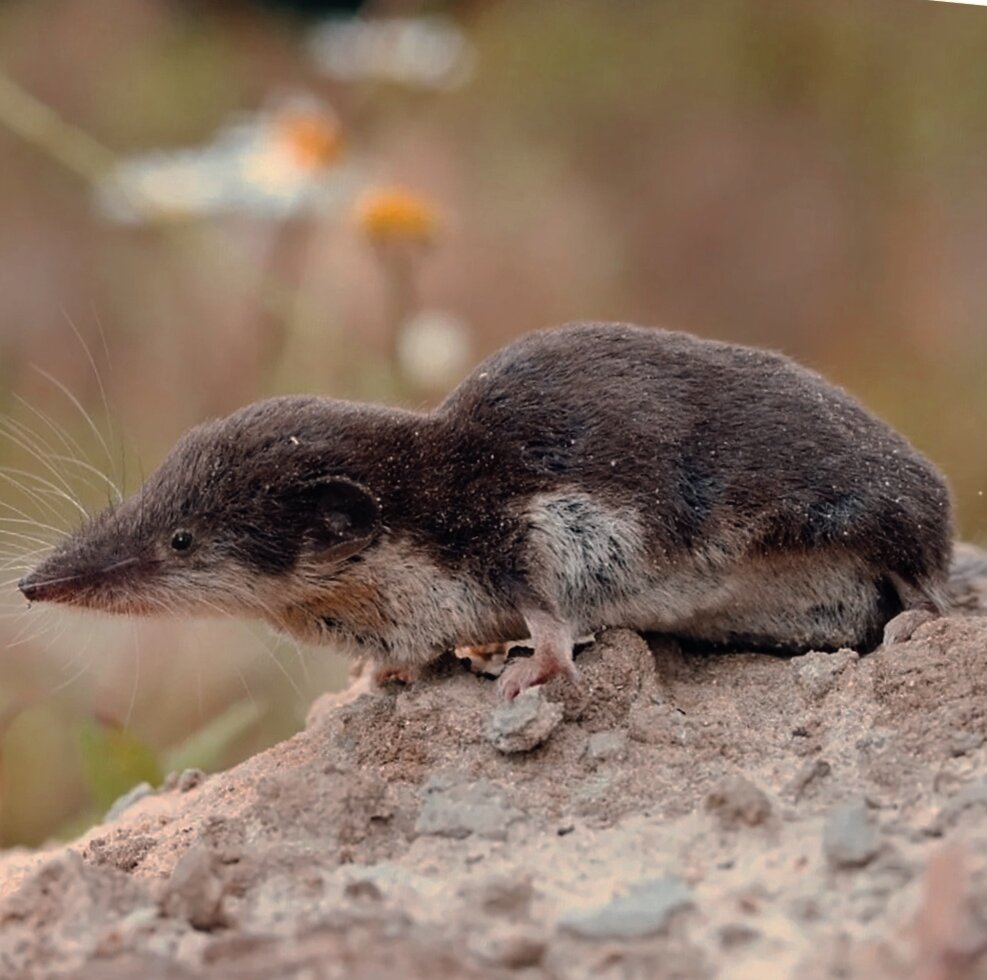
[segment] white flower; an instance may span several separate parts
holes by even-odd
[[[204,146],[174,151],[156,151],[121,159],[96,192],[97,205],[108,218],[125,223],[198,217],[227,213],[247,213],[267,218],[282,218],[306,210],[337,210],[353,195],[355,173],[337,163],[342,143],[339,125],[332,111],[314,100],[303,96],[240,118],[221,128],[212,141]]]
[[[471,362],[472,348],[469,328],[463,320],[451,314],[434,310],[426,310],[415,315],[402,326],[398,337],[397,352],[400,367],[410,381],[422,389],[431,390],[447,387],[460,380]]]
[[[327,75],[339,81],[380,80],[415,87],[449,89],[465,84],[474,74],[476,51],[461,29],[445,16],[421,17],[387,17],[368,19],[331,20],[315,28],[309,37],[309,49],[316,64]]]

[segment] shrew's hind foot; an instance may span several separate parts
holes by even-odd
[[[518,648],[531,651],[534,644],[530,638],[509,641],[456,647],[454,651],[456,657],[469,662],[470,670],[474,673],[497,678],[502,675],[509,662],[510,655]],[[588,633],[575,640],[575,646],[577,650],[595,642],[595,633]]]
[[[579,683],[579,673],[573,662],[574,635],[569,625],[542,610],[526,613],[525,618],[535,649],[530,657],[516,659],[509,662],[498,680],[498,688],[504,698],[511,701],[524,690],[544,683],[559,675],[567,676],[574,685]]]
[[[532,656],[519,658],[509,662],[498,680],[498,688],[502,696],[507,700],[512,700],[526,689],[543,684],[560,675],[567,677],[571,683],[578,685],[580,679],[578,670],[572,662],[571,658],[560,658],[551,653],[540,656],[537,650]]]

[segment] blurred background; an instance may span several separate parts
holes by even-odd
[[[112,485],[131,491],[189,425],[270,393],[302,391],[420,406],[432,404],[482,356],[528,330],[575,318],[624,319],[782,349],[840,382],[904,432],[945,470],[954,486],[962,535],[976,541],[987,535],[987,455],[980,450],[987,413],[987,10],[918,0],[477,0],[431,4],[137,0],[8,0],[0,6],[0,547],[6,567],[0,635],[0,845],[34,844],[79,830],[134,784],[186,766],[223,767],[297,730],[313,697],[345,681],[346,666],[327,650],[298,649],[247,623],[117,622],[24,607],[11,585],[51,537],[106,501]]]

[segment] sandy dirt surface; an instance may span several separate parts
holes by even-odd
[[[910,977],[923,980],[987,976],[987,619],[973,616],[929,622],[909,642],[863,657],[849,651],[786,659],[754,654],[686,655],[673,643],[611,630],[580,654],[581,689],[554,682],[505,707],[489,679],[473,675],[451,659],[415,685],[317,702],[306,731],[223,774],[182,773],[69,846],[38,852],[12,851],[0,858],[0,977],[161,978],[722,977]]]

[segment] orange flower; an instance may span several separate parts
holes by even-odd
[[[290,109],[282,112],[274,122],[278,141],[287,149],[298,166],[306,170],[316,170],[327,166],[335,161],[342,152],[343,140],[341,128],[332,116],[312,109]]]
[[[440,223],[438,211],[428,199],[412,191],[398,187],[385,187],[367,191],[356,201],[355,212],[356,224],[367,238],[375,244],[403,242],[427,243],[433,241],[439,229]]]

